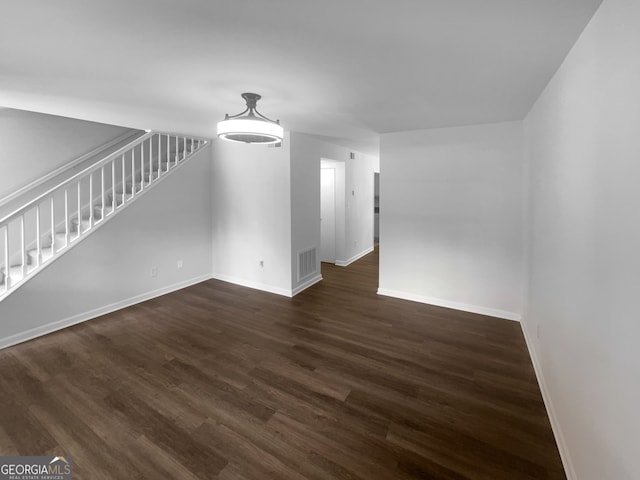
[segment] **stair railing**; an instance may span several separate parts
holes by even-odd
[[[75,245],[111,217],[160,181],[170,172],[208,144],[207,140],[196,138],[156,132],[147,133],[33,199],[0,220],[0,301],[59,256],[67,252],[70,246]]]

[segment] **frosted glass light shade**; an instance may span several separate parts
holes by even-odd
[[[283,128],[277,123],[249,117],[227,119],[217,123],[217,137],[227,140],[243,143],[255,143],[268,144],[281,142],[283,137]]]

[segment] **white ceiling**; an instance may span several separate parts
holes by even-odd
[[[85,0],[0,0],[0,105],[134,127],[158,129],[213,137],[216,122],[226,113],[235,114],[244,108],[240,93],[251,90],[264,96],[257,106],[264,115],[280,119],[285,129],[354,140],[366,149],[375,148],[377,133],[522,119],[570,49],[602,0]]]

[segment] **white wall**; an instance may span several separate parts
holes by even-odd
[[[284,295],[291,295],[292,283],[291,223],[290,172],[289,136],[286,135],[281,148],[274,148],[263,145],[241,144],[215,140],[213,151],[213,166],[211,179],[212,207],[209,214],[213,221],[213,276],[219,279]]]
[[[211,239],[210,150],[208,147],[111,220],[0,303],[0,347],[63,327],[210,277],[211,265]],[[158,267],[158,276],[151,279],[150,270],[154,266]],[[177,269],[177,260],[183,260],[183,269]]]
[[[381,136],[380,209],[380,285],[379,293],[413,300],[513,319],[520,318],[523,300],[522,191],[523,145],[522,122],[392,133]]]
[[[0,158],[2,162],[2,172],[0,176],[0,199],[10,194],[44,175],[94,149],[126,133],[135,131],[126,128],[43,114],[10,109],[0,109]]]
[[[214,141],[212,180],[213,256],[213,277],[223,280],[284,295],[293,295],[321,279],[318,249],[316,274],[298,281],[298,252],[315,247],[319,249],[320,239],[320,158],[348,159],[350,150],[297,132],[287,133],[281,148],[271,148],[259,145],[246,145]],[[355,164],[357,169],[364,165],[371,170],[368,180],[352,180],[352,187],[358,192],[370,187],[368,213],[373,219],[373,158],[362,156]],[[373,220],[364,235],[369,239],[369,246],[361,236],[345,233],[345,238],[349,238],[361,248],[373,247]],[[353,214],[353,224],[361,227],[363,215]],[[360,208],[363,203],[357,199],[352,202],[354,210]],[[353,251],[345,249],[347,256]]]
[[[328,149],[333,155],[344,150],[339,147],[327,144],[308,135],[296,132],[290,132],[290,165],[291,181],[290,185],[291,211],[291,269],[290,273],[294,294],[321,279],[320,264],[320,161]],[[298,252],[314,248],[317,248],[316,274],[307,279],[298,280]]]
[[[640,2],[633,0],[605,0],[577,43],[526,119],[527,149],[531,183],[529,246],[529,304],[524,324],[560,440],[565,459],[569,459],[569,478],[583,480],[628,480],[640,478],[640,419],[637,414],[640,403],[640,326],[638,304],[640,289],[640,141]]]

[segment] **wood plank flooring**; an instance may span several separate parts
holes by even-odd
[[[377,251],[346,268],[323,264],[324,281],[291,299],[211,280],[0,352],[0,455],[72,455],[75,479],[363,479],[509,479],[565,479],[561,463],[520,328],[518,323],[377,296]]]

